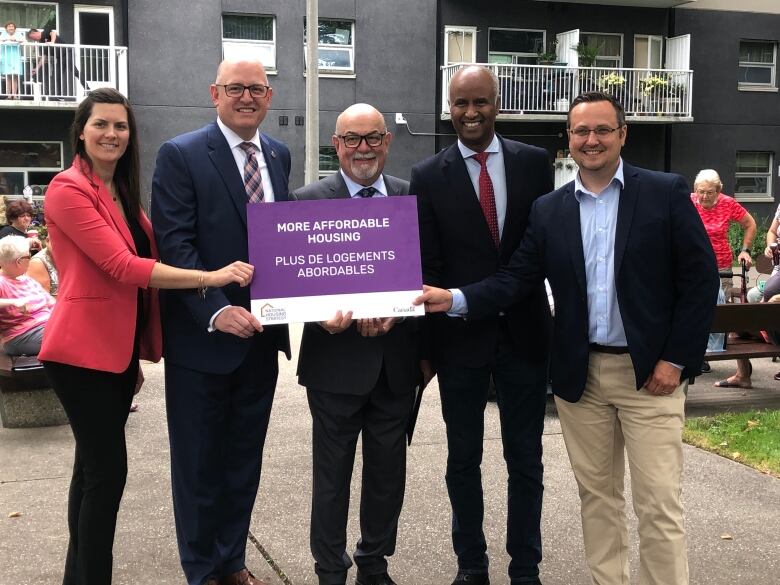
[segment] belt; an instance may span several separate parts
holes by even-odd
[[[589,346],[590,351],[611,354],[617,354],[617,355],[630,353],[627,346],[611,346],[603,345],[595,343],[590,343]]]

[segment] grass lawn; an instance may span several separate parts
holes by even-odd
[[[738,413],[726,413],[713,416],[687,419],[683,433],[683,438],[686,443],[708,450],[750,466],[770,475],[780,478],[780,410],[766,410]]]

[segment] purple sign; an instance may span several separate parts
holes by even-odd
[[[256,268],[250,291],[252,299],[275,300],[293,297],[314,297],[397,291],[420,291],[422,284],[416,198],[411,196],[356,199],[335,199],[247,205],[249,247],[249,261]]]

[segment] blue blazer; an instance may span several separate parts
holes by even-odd
[[[699,375],[713,315],[719,282],[713,250],[700,219],[690,200],[690,191],[682,176],[645,170],[624,164],[625,185],[620,195],[615,241],[615,283],[618,303],[634,368],[637,388],[642,387],[659,359],[684,366],[683,378]],[[551,373],[554,394],[575,403],[583,394],[587,373],[589,345],[587,293],[578,204],[574,196],[574,182],[563,187],[537,200],[532,209],[525,237],[506,268],[493,277],[463,288],[471,318],[489,317],[520,299],[547,276],[555,299],[554,335]]]
[[[151,216],[161,260],[165,263],[184,268],[214,270],[237,260],[248,261],[247,226],[246,210],[247,198],[243,181],[227,142],[215,121],[200,129],[177,137],[163,144],[159,151],[152,185]],[[219,332],[208,333],[209,320],[217,310],[228,305],[240,305],[250,310],[249,288],[232,284],[220,289],[209,289],[204,301],[192,290],[161,291],[164,357],[173,363],[202,372],[224,374],[235,370],[243,361],[253,343],[269,344],[290,356],[289,338],[286,326],[270,326],[250,340]],[[287,201],[290,158],[289,149],[284,144],[260,133],[263,154],[268,167],[276,201]]]

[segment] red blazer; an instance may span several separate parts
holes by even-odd
[[[154,259],[138,258],[130,231],[106,187],[96,175],[86,176],[88,168],[76,157],[71,168],[58,174],[49,185],[45,201],[45,216],[60,281],[57,302],[45,329],[39,359],[116,373],[124,371],[129,364],[132,354],[137,312],[137,290],[143,288],[145,317],[140,338],[140,358],[159,362],[162,342],[157,291],[148,287],[152,269],[158,256],[151,224],[142,209],[139,219],[140,225],[149,238]]]

